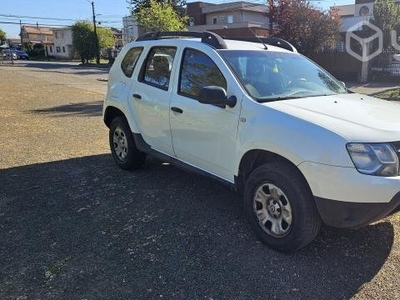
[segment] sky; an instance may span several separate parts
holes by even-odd
[[[38,24],[44,26],[51,26],[56,27],[73,25],[77,20],[87,20],[92,21],[92,1],[85,0],[1,0],[0,19],[0,29],[6,32],[8,38],[19,38],[20,26],[20,22],[23,24]],[[101,22],[101,26],[108,27],[122,28],[122,18],[130,13],[126,0],[94,0],[95,13],[97,22]],[[355,0],[312,0],[311,3],[318,7],[325,9],[335,5],[342,5],[353,4]],[[240,0],[206,0],[205,2],[218,4],[238,1]],[[263,4],[267,2],[266,0],[243,0],[249,2]],[[195,2],[195,0],[189,0],[186,2]]]

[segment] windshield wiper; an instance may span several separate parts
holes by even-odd
[[[260,98],[259,97],[258,102],[268,102],[284,100],[297,99],[302,98],[306,98],[303,96],[278,96],[280,97],[264,98]]]

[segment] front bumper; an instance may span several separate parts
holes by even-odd
[[[394,196],[390,202],[386,203],[363,203],[345,202],[316,197],[315,198],[316,204],[322,219],[325,224],[329,226],[341,228],[355,228],[364,226],[381,219],[399,210],[400,208],[400,192]]]
[[[315,198],[316,204],[320,213],[321,217],[326,224],[333,227],[350,228],[360,227],[383,218],[390,214],[398,208],[400,204],[400,176],[394,177],[384,177],[367,175],[359,173],[355,168],[326,165],[313,162],[304,162],[298,166],[307,181]]]

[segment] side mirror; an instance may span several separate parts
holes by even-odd
[[[201,103],[214,105],[219,107],[224,108],[227,106],[231,107],[231,108],[235,106],[237,102],[236,96],[232,96],[228,98],[225,89],[221,87],[215,86],[206,86],[201,89],[199,93],[198,100]]]

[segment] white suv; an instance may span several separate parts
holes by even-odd
[[[400,178],[399,174],[400,140],[400,105],[349,92],[344,85],[311,61],[298,53],[289,43],[278,39],[261,40],[257,42],[226,40],[213,33],[172,32],[147,34],[123,48],[110,70],[108,88],[103,110],[104,122],[109,128],[109,138],[112,155],[118,166],[124,169],[134,169],[144,165],[146,153],[207,175],[233,186],[243,197],[245,214],[259,238],[273,249],[288,252],[302,248],[314,239],[322,223],[336,227],[360,227],[385,217],[398,209],[400,202]]]

